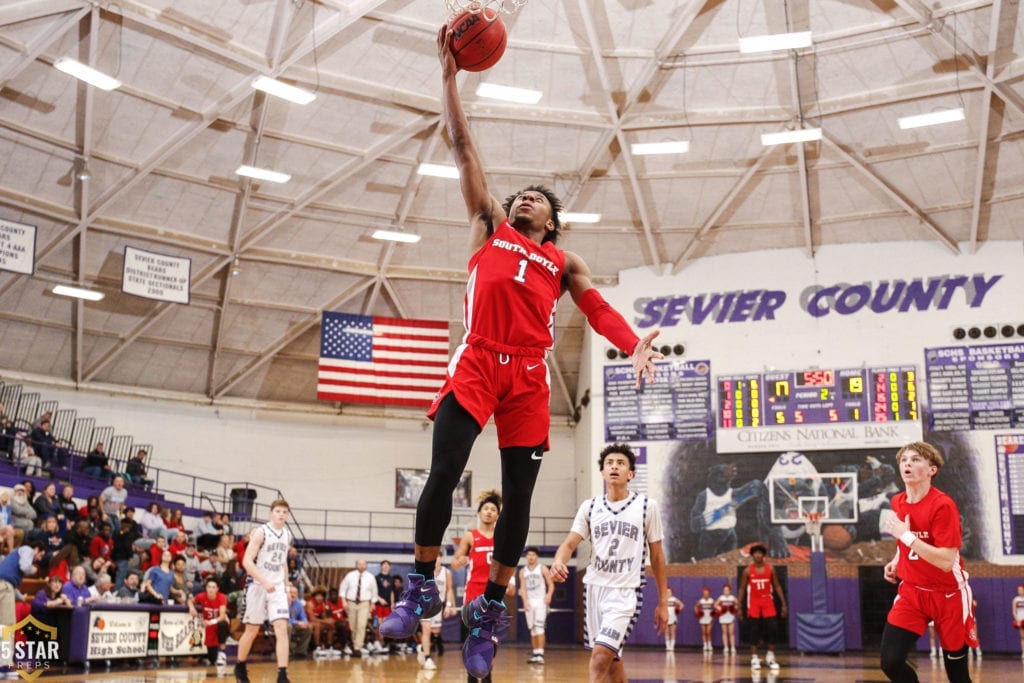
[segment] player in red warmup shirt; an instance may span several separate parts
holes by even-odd
[[[919,680],[915,670],[907,661],[907,656],[926,629],[929,621],[934,621],[943,655],[947,678],[952,683],[971,683],[968,665],[968,647],[978,647],[972,604],[973,597],[959,552],[962,542],[959,512],[954,500],[932,485],[932,480],[944,463],[943,455],[931,444],[916,441],[901,448],[897,454],[897,463],[906,489],[891,500],[892,512],[885,524],[886,530],[898,540],[896,556],[885,567],[885,580],[899,584],[898,594],[889,613],[882,637],[881,669],[893,683],[915,683]]]
[[[468,672],[481,679],[491,670],[495,650],[508,621],[502,598],[520,560],[528,532],[532,493],[547,444],[550,422],[550,374],[545,359],[553,346],[554,314],[559,297],[567,291],[593,328],[631,358],[639,386],[644,376],[653,380],[654,360],[663,357],[651,347],[657,330],[640,339],[621,315],[612,309],[593,286],[587,264],[578,255],[558,249],[561,201],[547,188],[532,185],[500,201],[490,192],[457,87],[455,61],[450,48],[451,32],[447,24],[438,31],[437,44],[443,79],[442,103],[469,222],[469,277],[464,307],[465,336],[449,364],[448,375],[427,415],[435,420],[430,473],[418,503],[415,536],[415,566],[401,599],[380,628],[384,636],[403,640],[412,636],[421,620],[441,611],[442,601],[430,577],[452,512],[452,494],[467,464],[473,443],[492,415],[497,429],[505,507],[496,527],[490,575],[483,595],[463,607],[463,619],[471,633],[462,654]]]
[[[761,664],[758,654],[758,647],[764,645],[766,649],[765,661],[772,672],[777,672],[780,667],[774,655],[774,650],[778,627],[777,618],[778,614],[775,603],[776,595],[780,601],[779,609],[782,617],[786,617],[788,609],[783,591],[777,575],[769,564],[764,560],[768,550],[764,545],[756,544],[749,549],[753,563],[745,568],[741,576],[737,601],[739,605],[741,619],[745,619],[749,625],[749,641],[751,645],[751,669],[756,672],[760,670]]]
[[[229,620],[227,616],[227,600],[225,595],[219,591],[218,583],[215,579],[211,578],[206,581],[205,592],[189,600],[190,611],[194,617],[201,612],[205,627],[205,638],[204,643],[207,648],[208,656],[208,662],[212,665],[225,666],[227,662],[225,646],[229,633]]]

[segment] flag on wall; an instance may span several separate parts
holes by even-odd
[[[422,407],[428,407],[445,380],[449,348],[449,327],[446,321],[415,320],[330,312],[322,313],[321,342],[317,394],[319,400]]]

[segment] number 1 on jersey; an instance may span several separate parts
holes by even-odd
[[[518,272],[514,278],[514,280],[521,283],[525,283],[525,274],[528,263],[528,259],[523,259],[518,263],[519,267]]]

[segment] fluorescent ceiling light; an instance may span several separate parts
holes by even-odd
[[[559,217],[561,222],[570,223],[595,223],[599,222],[602,214],[595,213],[559,212]]]
[[[964,120],[965,114],[963,108],[956,108],[940,111],[932,112],[924,114],[900,117],[898,119],[899,127],[903,130]]]
[[[83,299],[91,301],[98,301],[103,299],[105,295],[100,292],[64,285],[57,285],[51,290],[55,294]]]
[[[378,229],[371,236],[376,239],[407,243],[416,243],[421,240],[421,236],[415,234]]]
[[[519,88],[488,83],[481,83],[476,90],[476,96],[516,103],[529,104],[537,104],[544,94],[540,91]]]
[[[773,34],[740,38],[739,47],[741,53],[753,53],[810,47],[812,44],[811,31],[778,34]]]
[[[239,175],[261,180],[278,183],[286,183],[291,179],[291,175],[266,169],[259,168],[246,165],[241,165],[236,169],[235,173]]]
[[[254,80],[252,84],[254,88],[289,101],[302,105],[308,104],[313,101],[316,97],[315,93],[293,86],[272,78],[261,75]]]
[[[775,133],[766,133],[761,135],[761,141],[764,146],[769,146],[782,144],[820,140],[822,137],[822,132],[820,128],[809,128],[807,129],[800,129]]]
[[[444,178],[457,179],[460,177],[458,169],[453,166],[425,163],[421,163],[416,172],[421,175]]]
[[[54,67],[61,71],[103,90],[110,91],[118,88],[122,85],[121,81],[68,57],[60,57],[54,63]]]
[[[665,142],[643,143],[633,143],[631,146],[632,153],[636,155],[680,154],[687,153],[690,145],[689,141],[663,141]]]

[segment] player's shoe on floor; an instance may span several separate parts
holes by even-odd
[[[411,638],[415,633],[420,621],[432,618],[444,608],[434,579],[426,580],[422,574],[408,574],[407,587],[390,615],[380,624],[379,631],[382,637],[403,640]]]
[[[750,666],[753,671],[760,671],[761,667],[761,662],[758,655],[752,656]]]
[[[469,632],[463,647],[463,662],[468,673],[477,678],[483,678],[490,673],[500,637],[508,629],[509,621],[505,604],[500,601],[488,601],[482,595],[463,606],[461,616]]]
[[[237,662],[234,668],[234,674],[236,683],[250,683],[248,675],[246,663],[242,662]]]

